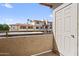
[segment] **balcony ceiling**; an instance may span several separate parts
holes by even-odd
[[[54,9],[61,5],[63,3],[39,3],[42,5],[47,6]]]

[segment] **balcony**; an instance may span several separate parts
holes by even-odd
[[[31,56],[35,55],[40,56],[57,56],[57,54],[53,52],[53,35],[51,34],[41,34],[37,35],[31,35],[21,36],[17,36],[7,37],[9,38],[4,37],[0,38],[0,55],[6,56],[5,55],[13,56],[17,55],[15,56],[25,56],[23,55],[27,56]]]

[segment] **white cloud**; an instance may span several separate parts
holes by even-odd
[[[13,6],[11,4],[7,3],[1,5],[7,8],[13,8]]]
[[[49,17],[53,17],[52,13],[50,16],[49,14]]]

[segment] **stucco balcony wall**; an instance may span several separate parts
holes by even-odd
[[[54,49],[53,48],[53,38],[52,34],[45,34],[43,35],[30,35],[22,37],[21,36],[19,37],[12,37],[4,38],[0,38],[0,55],[26,55],[27,56],[35,54],[46,51]]]

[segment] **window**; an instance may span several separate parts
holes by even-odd
[[[36,22],[36,24],[39,24],[39,22]]]
[[[39,27],[42,29],[43,29],[43,27]]]
[[[36,27],[36,29],[39,29],[39,27]]]
[[[15,26],[13,26],[13,29],[15,29]]]
[[[29,26],[28,29],[33,29],[33,27],[31,26]]]
[[[48,26],[45,26],[45,29],[48,29]]]
[[[49,28],[52,29],[52,27]]]

